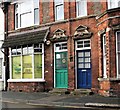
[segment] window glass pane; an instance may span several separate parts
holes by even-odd
[[[21,79],[21,57],[19,56],[14,56],[16,57],[12,57],[12,78],[15,79]]]
[[[118,2],[118,7],[120,7],[120,0]]]
[[[20,12],[23,13],[29,12],[32,11],[32,6],[33,8],[32,4],[32,1],[30,0],[28,1],[24,1],[24,2],[20,4]]]
[[[27,55],[22,57],[23,59],[22,58],[23,64],[23,70],[22,77],[25,78],[31,79],[32,77],[32,56],[31,55]]]
[[[77,16],[83,16],[87,15],[87,1],[85,0],[78,0],[77,3],[76,7],[77,5]]]
[[[17,29],[18,27],[18,14],[16,14],[15,19],[15,23]]]
[[[32,24],[32,22],[30,18],[31,18],[32,14],[30,11],[29,13],[25,13],[20,15],[20,26],[23,27],[31,26]]]
[[[56,20],[60,20],[64,19],[64,9],[63,5],[58,5],[60,6],[56,6]]]
[[[34,58],[34,74],[35,76],[33,77],[38,78],[42,78],[42,55],[38,54],[39,55],[35,55]]]
[[[0,79],[2,79],[2,58],[0,58]]]
[[[83,48],[83,41],[78,41],[77,44],[77,48]]]
[[[17,55],[17,50],[16,49],[12,49],[11,54],[13,55]]]
[[[28,52],[28,51],[27,47],[23,47],[23,54],[27,54]]]
[[[34,52],[37,53],[37,52],[42,53],[42,44],[34,44]]]
[[[29,46],[28,49],[28,54],[32,54],[33,52],[33,46]]]
[[[21,48],[16,49],[17,51],[17,55],[21,55],[22,51]]]
[[[39,24],[39,8],[35,8],[37,9],[34,9],[34,24]]]
[[[88,40],[89,41],[84,41],[84,47],[90,47],[90,41]]]
[[[62,45],[62,49],[67,49],[67,43],[63,43]]]

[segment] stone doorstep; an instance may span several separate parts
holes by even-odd
[[[62,89],[54,88],[53,90],[49,91],[49,93],[54,94],[71,94],[75,95],[84,94],[84,95],[89,94],[92,92],[91,89],[75,89],[74,91],[70,91],[67,89]]]

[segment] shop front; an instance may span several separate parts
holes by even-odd
[[[49,28],[44,28],[46,29],[42,29],[30,30],[26,32],[14,33],[14,34],[12,33],[8,35],[10,37],[4,42],[3,47],[5,48],[9,48],[9,67],[10,73],[5,73],[7,74],[11,74],[8,76],[10,76],[8,80],[7,79],[8,84],[8,88],[9,90],[22,91],[44,91],[44,85],[45,81],[44,72],[44,44],[46,40],[46,38],[49,32]]]

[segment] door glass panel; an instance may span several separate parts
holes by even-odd
[[[78,53],[78,57],[83,57],[84,56],[83,52],[79,52],[81,53]]]
[[[90,63],[85,63],[85,68],[90,68]]]
[[[78,64],[78,68],[84,68],[84,64]]]
[[[83,62],[84,61],[83,58],[78,58],[78,62]]]
[[[57,53],[56,56],[56,69],[60,69],[67,68],[67,53],[65,52],[63,53]]]
[[[85,62],[90,62],[90,58],[85,58]]]
[[[90,52],[85,52],[85,57],[89,57],[90,56]]]

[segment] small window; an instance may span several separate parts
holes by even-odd
[[[86,40],[88,39],[84,40],[81,40],[77,41],[77,49],[82,49],[85,48],[83,49],[87,48],[86,49],[89,48],[90,48],[90,40]]]
[[[120,7],[120,0],[108,0],[108,9],[110,9]]]
[[[28,27],[34,25],[38,25],[39,23],[39,0],[29,0],[31,1],[26,1],[16,4],[15,5],[15,26],[16,30],[18,28]]]
[[[57,43],[55,46],[55,51],[66,50],[67,50],[67,43]]]
[[[77,13],[77,17],[87,16],[87,0],[77,0],[76,3],[76,8],[77,10],[76,9]]]
[[[64,18],[64,7],[63,0],[55,0],[55,20],[63,20]]]

